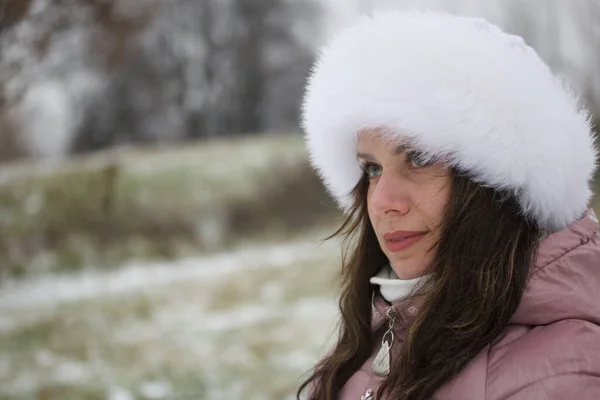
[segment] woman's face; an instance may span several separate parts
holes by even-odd
[[[436,230],[442,223],[444,209],[448,201],[450,188],[450,169],[441,162],[428,163],[419,158],[419,154],[404,147],[383,140],[378,131],[363,131],[359,134],[357,158],[369,178],[367,197],[368,214],[380,245],[397,275],[402,279],[409,279],[422,276],[435,255],[436,248],[432,248],[437,238]]]

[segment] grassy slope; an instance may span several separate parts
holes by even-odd
[[[7,167],[0,170],[0,277],[36,274],[59,270],[74,271],[86,266],[111,267],[129,259],[172,259],[200,252],[221,250],[234,240],[261,239],[293,234],[311,226],[325,213],[332,212],[320,204],[327,201],[318,180],[309,168],[302,141],[299,136],[264,136],[184,145],[169,149],[129,150],[76,159],[54,167],[28,165]]]

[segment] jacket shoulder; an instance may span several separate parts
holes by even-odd
[[[544,399],[548,400],[574,398],[583,400],[600,399],[600,326],[588,321],[572,319],[558,321],[548,325],[531,328],[520,326],[509,326],[505,335],[490,349],[486,385],[486,398],[491,400],[500,399]]]

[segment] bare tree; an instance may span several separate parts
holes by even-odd
[[[312,60],[312,50],[302,40],[302,33],[295,29],[300,22],[316,16],[317,8],[307,1],[273,0],[179,0],[162,4],[160,12],[130,51],[121,68],[115,71],[108,87],[106,96],[100,97],[93,113],[88,114],[86,129],[81,131],[84,136],[100,139],[90,141],[103,146],[118,141],[161,140],[185,137],[208,137],[217,135],[262,132],[267,130],[292,129],[297,126],[298,114],[304,81]]]

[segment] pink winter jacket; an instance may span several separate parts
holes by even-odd
[[[520,305],[501,335],[486,347],[453,379],[434,394],[434,400],[600,400],[600,241],[597,218],[591,209],[581,219],[541,240],[536,266],[538,270],[530,279]],[[371,365],[379,348],[375,348],[371,357],[349,380],[342,389],[340,400],[373,399],[382,380],[371,372]],[[396,321],[396,338],[401,337],[419,312],[415,306],[405,305],[400,311],[400,317]],[[372,326],[378,326],[384,322],[386,312],[390,306],[380,295],[374,295]]]

